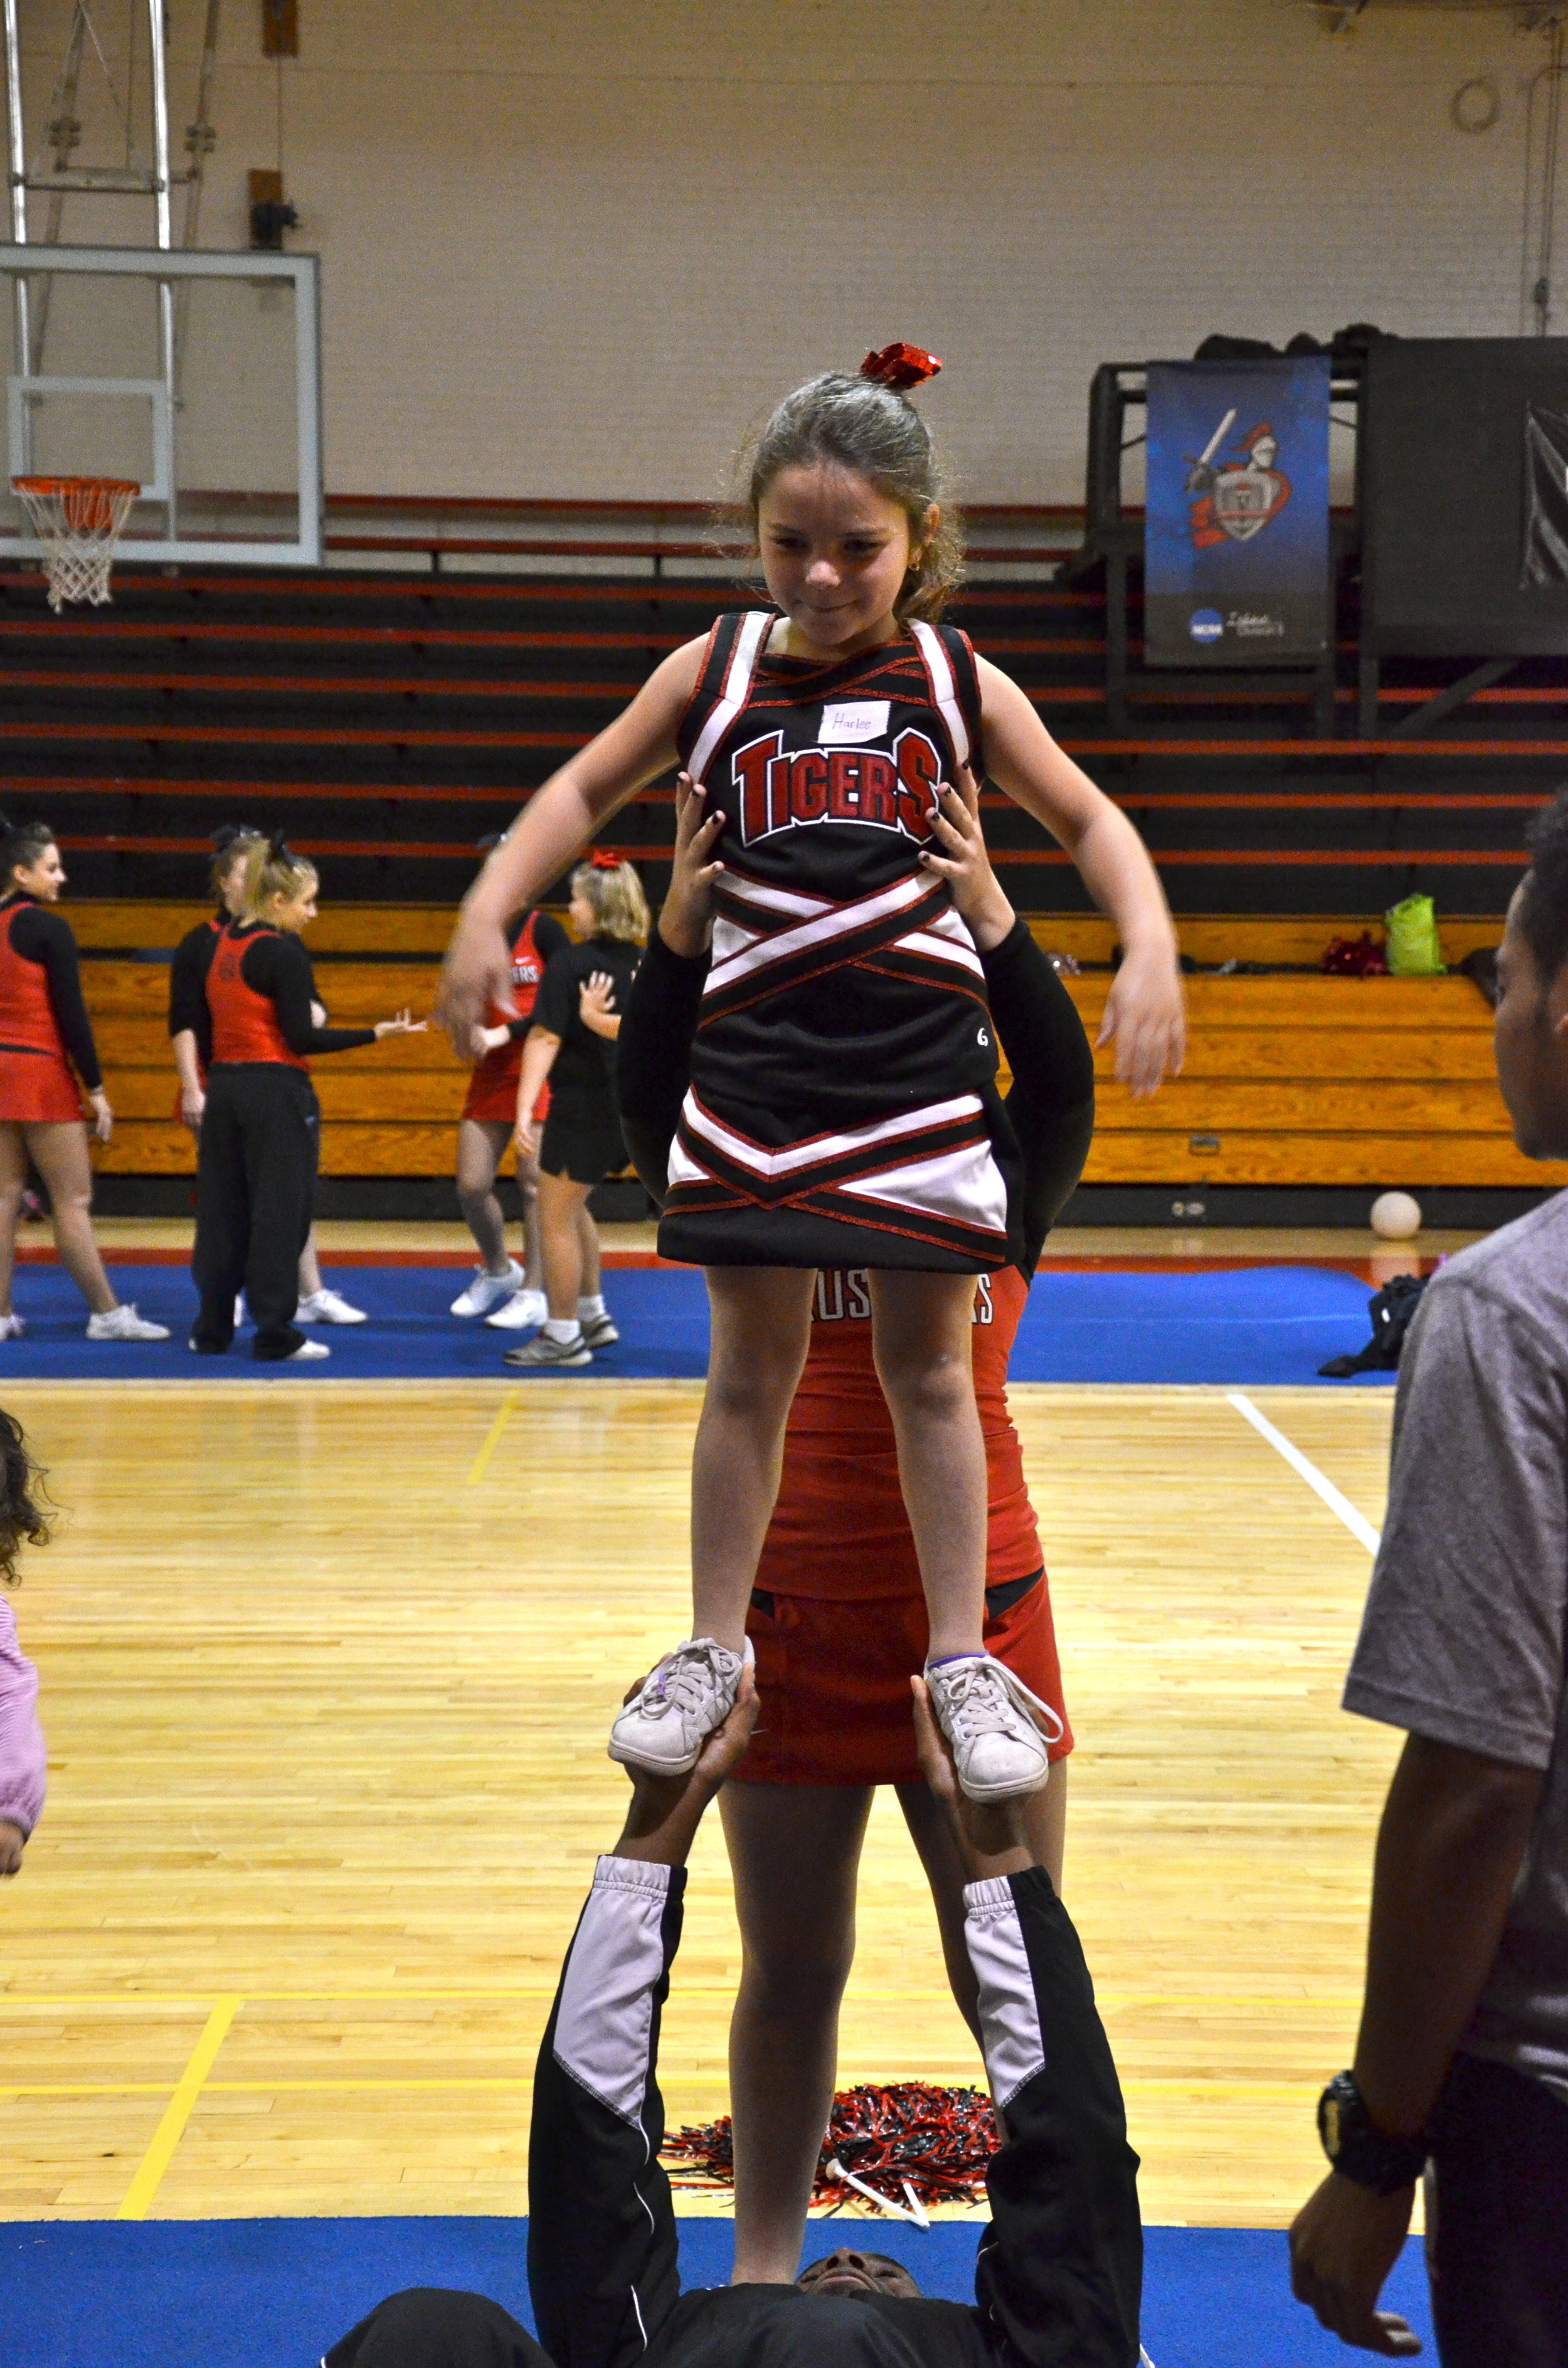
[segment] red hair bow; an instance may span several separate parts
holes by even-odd
[[[605,849],[596,848],[590,853],[587,860],[591,869],[605,871],[614,871],[620,869],[620,859],[614,853]]]
[[[936,376],[943,369],[940,359],[921,348],[906,343],[899,342],[869,353],[860,367],[860,376],[886,385],[896,392],[903,392]]]

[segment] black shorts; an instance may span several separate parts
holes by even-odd
[[[613,1107],[576,1107],[553,1098],[544,1125],[540,1153],[540,1168],[545,1175],[568,1178],[578,1184],[597,1185],[607,1175],[619,1172],[627,1165],[628,1156],[619,1122]]]

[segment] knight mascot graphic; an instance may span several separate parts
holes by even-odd
[[[1279,444],[1268,421],[1258,422],[1241,442],[1242,458],[1224,458],[1221,451],[1236,416],[1233,409],[1225,415],[1201,456],[1186,456],[1189,467],[1183,489],[1189,501],[1189,526],[1194,551],[1207,550],[1226,542],[1247,543],[1262,532],[1290,499],[1290,483],[1276,467]]]

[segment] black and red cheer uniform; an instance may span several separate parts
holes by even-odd
[[[217,936],[206,976],[205,996],[210,1020],[210,1064],[199,1150],[197,1227],[193,1273],[201,1302],[191,1341],[202,1352],[222,1353],[233,1338],[235,1297],[244,1287],[256,1328],[253,1354],[263,1361],[290,1356],[306,1338],[295,1324],[299,1260],[310,1231],[319,1149],[319,1109],[306,1055],[347,1050],[375,1042],[375,1030],[319,1028],[313,1022],[314,981],[309,957],[298,937],[252,922],[227,925]]]
[[[483,1056],[472,1072],[461,1116],[465,1119],[515,1124],[523,1042],[530,1026],[537,995],[550,958],[572,942],[561,923],[549,915],[530,908],[516,926],[511,941],[511,982],[515,1016],[493,1005],[487,1025],[507,1027],[508,1042]],[[542,1090],[535,1115],[542,1121],[549,1112],[549,1085]]]
[[[976,754],[982,731],[974,653],[961,632],[915,622],[902,637],[829,666],[767,656],[774,616],[757,609],[718,620],[676,740],[684,765],[724,817],[712,951],[659,1237],[661,1254],[687,1263],[992,1270],[1017,1258],[1017,1150],[996,1089],[996,1055],[982,962],[943,880],[922,868],[938,793]]]
[[[23,1123],[80,1122],[83,1113],[78,1079],[90,1092],[101,1087],[101,1071],[82,993],[79,958],[74,934],[62,916],[18,889],[0,901],[0,1119]]]

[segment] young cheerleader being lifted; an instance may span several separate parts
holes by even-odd
[[[751,452],[745,499],[773,608],[732,613],[661,665],[625,713],[537,792],[470,893],[448,959],[442,1017],[462,1047],[507,984],[504,918],[537,894],[628,797],[678,762],[706,803],[702,854],[720,854],[713,950],[659,1240],[664,1256],[706,1267],[712,1315],[710,1373],[693,1469],[694,1635],[660,1664],[614,1724],[611,1754],[634,1765],[683,1771],[736,1697],[750,1593],[778,1487],[784,1427],[807,1350],[816,1269],[869,1270],[877,1372],[889,1407],[928,1613],[930,1695],[971,1798],[1010,1798],[1044,1782],[1048,1750],[1030,1694],[983,1647],[987,1475],[970,1360],[974,1279],[1017,1258],[1019,1158],[995,1086],[996,1054],[981,962],[941,875],[932,817],[971,765],[1003,788],[1065,848],[1123,946],[1101,1033],[1117,1041],[1117,1075],[1144,1096],[1181,1064],[1185,1023],[1174,931],[1155,872],[1132,825],[1051,741],[1026,694],[937,618],[960,571],[960,541],[926,427],[905,393],[937,367],[914,348],[896,346],[869,358],[860,375],[824,373],[779,404]]]

